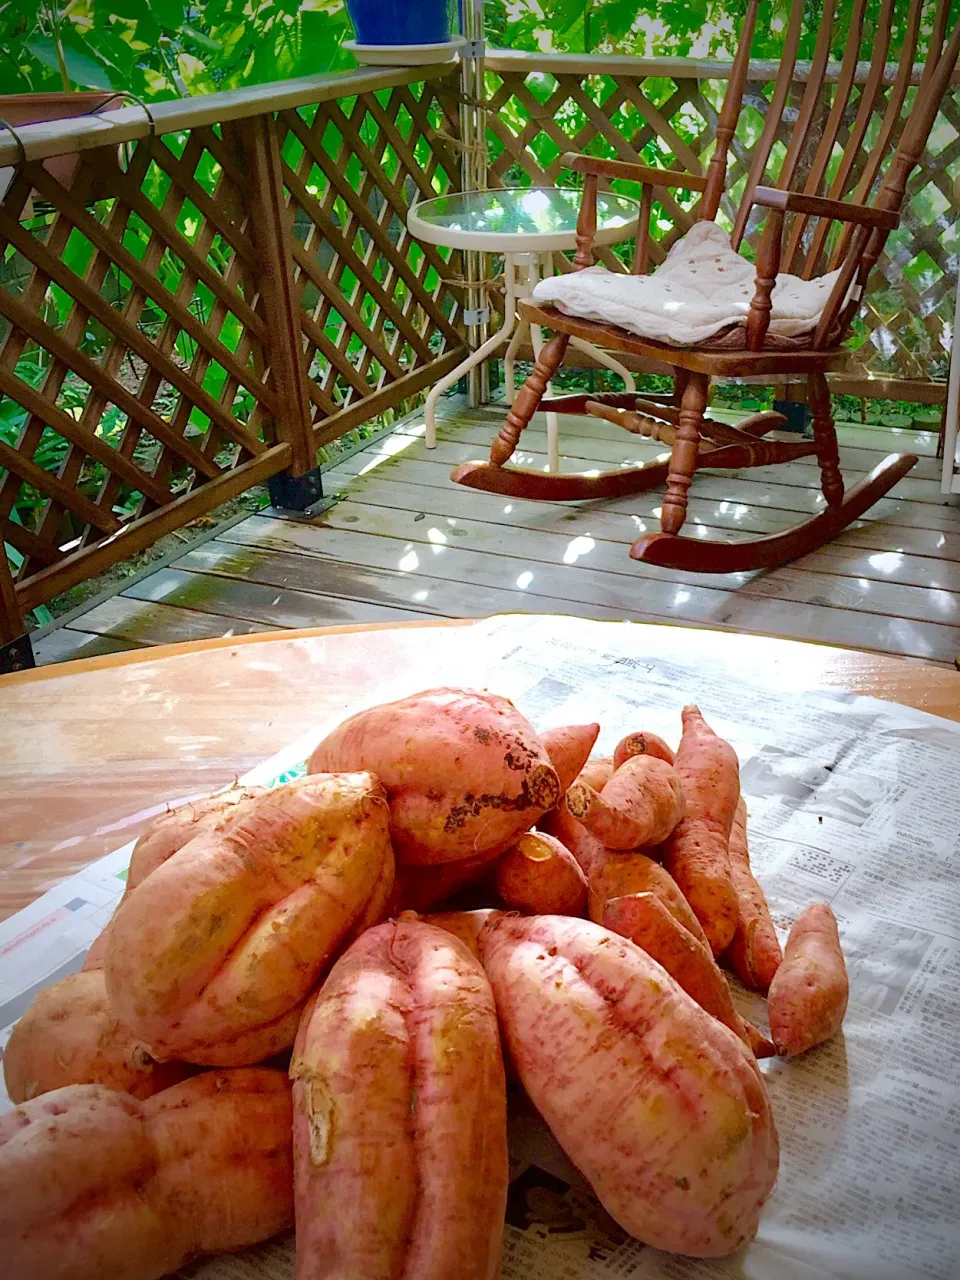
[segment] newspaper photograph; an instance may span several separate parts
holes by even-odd
[[[598,720],[603,728],[595,752],[606,755],[626,732],[641,728],[677,742],[683,705],[696,701],[710,725],[738,751],[754,870],[766,893],[781,942],[800,911],[813,902],[828,902],[837,916],[851,987],[844,1030],[825,1045],[793,1060],[765,1059],[760,1064],[776,1116],[781,1152],[779,1177],[754,1241],[726,1259],[698,1260],[661,1253],[628,1237],[604,1210],[515,1085],[510,1098],[511,1181],[506,1212],[502,1280],[587,1280],[736,1277],[746,1280],[949,1280],[960,1275],[960,725],[877,699],[819,690],[777,693],[764,683],[732,678],[724,667],[644,656],[638,627],[561,618],[549,639],[533,620],[492,619],[473,627],[456,657],[457,671],[471,670],[470,684],[509,697],[538,729]],[[0,1050],[37,991],[77,969],[120,898],[131,848],[129,844],[69,879],[0,925]],[[293,1233],[243,1253],[195,1263],[180,1274],[193,1280],[290,1280],[294,1271]],[[301,773],[310,750],[333,725],[322,724],[241,780],[273,786]],[[352,710],[461,678],[435,660],[386,684]],[[765,1001],[731,981],[739,1011],[766,1032]]]

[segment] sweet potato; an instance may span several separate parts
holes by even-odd
[[[345,721],[317,746],[309,761],[309,772],[362,769],[374,772],[384,785],[389,799],[391,834],[399,864],[426,865],[451,862],[505,851],[545,811],[557,804],[561,782],[546,750],[533,728],[508,700],[488,693],[457,689],[434,689],[362,712]]]
[[[449,932],[463,943],[479,963],[480,957],[478,942],[479,933],[492,913],[492,909],[477,909],[468,911],[457,911],[434,913],[423,917],[424,923]]]
[[[672,878],[662,865],[640,852],[623,853],[605,851],[593,864],[588,879],[588,914],[595,923],[603,923],[606,903],[612,899],[648,892],[655,894],[671,914],[699,941],[708,946],[706,935],[686,899]]]
[[[34,1280],[158,1280],[198,1255],[236,1250],[268,1238],[293,1223],[293,1205],[290,1089],[282,1071],[248,1069],[199,1075],[144,1102],[97,1085],[75,1085],[47,1093],[0,1117],[0,1229],[5,1275]]]
[[[664,864],[686,897],[703,927],[715,956],[720,955],[731,943],[736,929],[738,906],[731,873],[728,844],[739,793],[739,772],[737,758],[733,748],[710,729],[696,706],[687,706],[682,712],[683,732],[676,759],[676,769],[682,783],[686,803],[685,814],[664,847]]]
[[[7,1092],[13,1103],[21,1103],[46,1092],[75,1084],[101,1084],[143,1100],[193,1074],[195,1070],[181,1063],[159,1063],[146,1045],[122,1025],[108,1002],[102,970],[72,974],[40,992],[14,1027],[3,1053],[3,1071]]]
[[[605,851],[603,844],[591,833],[570,813],[564,803],[538,818],[537,829],[558,839],[574,857],[584,874],[589,878],[592,867],[603,859]]]
[[[672,915],[655,894],[646,892],[613,899],[606,903],[602,922],[605,927],[637,944],[662,966],[699,1005],[751,1046],[751,1039],[743,1020],[735,1008],[727,982],[714,960],[707,946],[696,938]]]
[[[770,985],[768,1003],[772,1039],[780,1056],[795,1056],[828,1040],[840,1029],[848,1002],[849,984],[835,915],[828,905],[819,903],[806,908],[796,920],[788,935],[783,960]]]
[[[748,1038],[748,1042],[754,1054],[757,1059],[767,1058],[776,1055],[776,1048],[772,1041],[768,1038],[753,1024],[749,1020],[743,1019]]]
[[[614,773],[600,793],[582,783],[575,783],[566,794],[565,803],[570,813],[608,848],[623,850],[660,844],[669,836],[684,814],[684,797],[679,777],[671,765],[653,756],[638,755],[627,759]]]
[[[385,795],[376,778],[367,773],[307,776],[268,792],[243,819],[192,840],[142,882],[117,913],[107,945],[105,972],[108,996],[119,1017],[161,1056],[212,1065],[237,1065],[259,1061],[293,1043],[301,1005],[361,920],[369,922],[368,904],[374,899],[385,909],[393,872]]]
[[[133,848],[124,890],[120,906],[148,875],[193,838],[240,818],[250,811],[256,800],[267,792],[263,787],[236,787],[185,803],[160,815],[140,837]],[[103,968],[112,919],[90,947],[82,966],[85,971]]]
[[[595,757],[587,760],[576,780],[589,786],[600,792],[612,776],[614,771],[613,757]]]
[[[507,1181],[505,1087],[493,998],[482,968],[465,946],[449,934],[416,920],[398,920],[367,931],[336,964],[303,1019],[292,1064],[297,1225],[297,1280],[373,1277],[382,1280],[493,1280],[499,1273]]]
[[[782,959],[782,952],[764,892],[751,871],[748,846],[746,805],[741,797],[737,806],[729,841],[729,854],[732,879],[737,896],[738,910],[735,935],[725,955],[731,967],[744,986],[766,993]]]
[[[494,913],[480,933],[479,943],[508,1049],[527,1093],[574,1165],[585,1175],[602,1204],[626,1232],[657,1248],[709,1258],[730,1253],[756,1233],[761,1208],[775,1183],[779,1148],[767,1093],[751,1053],[733,1033],[701,1009],[644,950],[591,922],[560,916],[523,917]]]
[[[654,733],[635,732],[627,735],[618,743],[615,749],[613,759],[614,768],[618,769],[626,760],[639,755],[648,755],[662,760],[673,766],[675,758],[674,753],[665,740]]]
[[[530,914],[563,914],[581,916],[585,914],[587,898],[587,881],[575,858],[558,839],[547,834],[533,832],[524,834],[499,860],[496,867],[496,889],[503,902],[509,907]]]
[[[502,855],[499,851],[476,858],[431,866],[404,866],[396,868],[395,913],[401,910],[428,911],[443,905],[456,895],[475,889],[493,903],[495,895],[493,881],[496,865]],[[489,894],[485,892],[489,884]]]
[[[569,726],[546,730],[540,733],[540,739],[558,776],[561,796],[567,791],[585,766],[600,731],[599,723]]]

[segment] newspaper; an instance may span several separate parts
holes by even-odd
[[[713,727],[736,746],[750,818],[751,854],[782,937],[804,905],[827,900],[837,914],[851,981],[851,998],[842,1036],[797,1060],[761,1062],[782,1142],[779,1180],[755,1240],[730,1258],[706,1261],[670,1256],[638,1244],[607,1215],[522,1096],[510,1096],[511,1183],[506,1218],[502,1280],[607,1280],[613,1278],[737,1277],[741,1280],[915,1280],[960,1278],[960,725],[889,703],[826,691],[781,694],[698,659],[696,666],[644,656],[639,627],[618,624],[509,618],[478,624],[456,656],[473,683],[509,696],[539,728],[597,719],[604,726],[597,751],[609,751],[623,733],[641,727],[677,740],[681,705],[696,700]],[[76,969],[119,897],[130,849],[128,845],[62,884],[0,927],[0,1046],[37,989]],[[196,1263],[181,1274],[194,1280],[291,1280],[294,1243],[290,1234],[244,1254]],[[318,728],[244,779],[271,784],[298,775],[307,752],[328,726]],[[733,984],[740,1011],[766,1029],[765,1002]],[[422,669],[381,688],[368,704],[424,686]],[[429,684],[452,678],[438,658]]]

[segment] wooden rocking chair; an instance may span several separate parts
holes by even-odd
[[[923,73],[896,148],[893,143],[910,86],[924,0],[912,0],[898,16],[898,0],[882,0],[876,29],[864,37],[866,0],[854,0],[843,62],[828,73],[837,4],[823,6],[811,67],[775,185],[761,185],[787,101],[801,37],[805,4],[792,4],[780,71],[735,221],[730,245],[738,250],[753,206],[767,210],[756,260],[756,283],[745,326],[732,326],[699,345],[682,347],[642,337],[612,324],[578,318],[547,304],[520,302],[522,316],[552,331],[491,449],[489,462],[467,462],[454,469],[451,479],[461,484],[514,497],[556,501],[623,496],[665,484],[660,533],[643,536],[630,549],[634,559],[662,566],[722,573],[765,568],[808,553],[858,518],[917,463],[913,455],[892,455],[845,492],[826,374],[844,363],[844,345],[870,274],[898,220],[908,177],[920,158],[960,52],[960,21],[947,37],[950,0],[938,0]],[[679,536],[686,514],[688,490],[697,467],[738,468],[785,462],[816,454],[826,506],[819,514],[781,533],[735,543]],[[656,187],[701,190],[698,219],[715,222],[726,177],[727,154],[740,112],[759,0],[748,0],[741,38],[716,130],[716,147],[704,177],[627,162],[567,154],[563,164],[586,177],[577,230],[576,269],[591,267],[599,179],[624,178],[641,184],[641,218],[632,274],[645,275],[652,193]],[[669,461],[589,475],[560,475],[504,466],[538,407],[558,413],[592,414],[672,446]],[[674,395],[661,397],[624,393],[542,399],[574,336],[608,350],[661,360],[674,368]],[[705,416],[711,378],[769,375],[771,381],[806,378],[814,439],[788,442],[762,438],[786,420],[776,412],[757,413],[735,428]],[[824,266],[840,272],[813,330],[798,337],[784,338],[770,328],[773,290],[781,269],[811,280]],[[862,149],[871,117],[881,109],[892,24],[899,15],[904,42],[872,150]],[[856,75],[864,46],[873,54],[865,81]],[[856,80],[863,82],[856,110],[848,107]],[[847,133],[838,167],[835,157],[843,127]]]

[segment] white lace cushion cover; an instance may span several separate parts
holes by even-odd
[[[732,249],[726,233],[715,222],[697,222],[685,236],[674,244],[664,262],[649,276],[636,276],[614,273],[601,266],[545,279],[536,284],[533,295],[538,302],[552,304],[565,314],[615,325],[640,336],[679,345],[694,345],[733,325],[745,326],[751,300],[755,291],[756,267]],[[781,272],[772,293],[770,332],[791,338],[815,328],[839,273],[833,272],[809,281]]]

